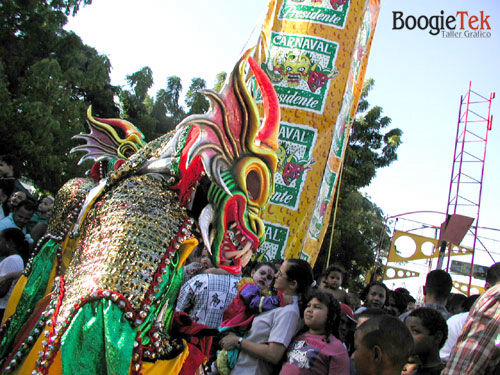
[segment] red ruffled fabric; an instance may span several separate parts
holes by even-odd
[[[178,333],[187,338],[189,350],[189,355],[186,360],[180,373],[180,375],[194,375],[199,368],[209,359],[213,338],[217,331],[210,328],[208,326],[196,323],[187,313],[175,311],[172,321],[172,335]]]

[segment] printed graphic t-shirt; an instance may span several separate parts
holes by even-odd
[[[321,375],[326,374],[345,375],[349,375],[350,369],[349,355],[342,342],[332,335],[329,336],[329,344],[323,335],[316,335],[309,333],[305,333],[294,339],[287,352],[287,358],[281,370],[280,375],[291,375],[314,374]]]

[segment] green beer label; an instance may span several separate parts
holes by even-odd
[[[275,190],[271,198],[271,203],[287,207],[296,210],[300,201],[300,196],[306,180],[307,173],[315,162],[312,158],[312,153],[317,137],[317,130],[308,126],[281,122],[279,134],[279,148],[277,152],[278,160],[277,172],[275,175]]]
[[[308,36],[271,32],[271,41],[267,60],[261,66],[271,80],[277,93],[281,107],[298,108],[319,113],[323,112],[326,97],[331,80],[335,78],[338,72],[335,66],[335,62],[338,50],[338,44],[322,38],[317,38]],[[263,100],[259,90],[256,96],[257,101]]]
[[[283,20],[290,20],[305,21],[327,25],[342,29],[344,28],[349,10],[349,0],[285,0],[278,14],[278,19]]]
[[[282,259],[284,249],[286,248],[286,245],[289,234],[289,229],[286,227],[278,224],[265,221],[266,233],[266,241],[260,246],[259,251],[258,259],[262,261],[269,261],[273,259]]]

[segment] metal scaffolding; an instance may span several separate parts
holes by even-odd
[[[496,97],[494,92],[489,93],[489,98],[477,93],[471,89],[471,81],[466,94],[461,96],[460,101],[457,127],[447,207],[446,212],[446,219],[455,214],[467,216],[475,219],[472,229],[473,235],[472,256],[469,279],[469,291],[471,286],[480,212],[482,187],[488,138],[488,134],[492,127],[491,101]],[[448,257],[447,271],[449,269],[450,257]]]

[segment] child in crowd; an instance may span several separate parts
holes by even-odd
[[[249,328],[256,314],[286,305],[282,294],[272,295],[270,291],[275,273],[275,268],[270,262],[258,262],[254,266],[250,277],[243,277],[237,286],[238,293],[234,300],[225,311],[223,315],[224,319],[219,329],[221,332],[236,331],[238,335],[242,336]],[[228,374],[237,362],[239,352],[236,348],[230,351],[223,350],[218,353],[216,366],[220,374]]]
[[[447,299],[446,306],[445,305],[447,311],[449,312],[453,315],[461,313],[465,311],[463,307],[463,302],[464,304],[467,298],[464,294],[458,293],[450,293],[450,294]]]
[[[26,226],[27,231],[29,231],[33,240],[36,244],[40,238],[46,233],[48,226],[48,222],[52,214],[54,203],[54,197],[49,195],[40,200],[38,205],[37,210],[32,217],[30,221]]]
[[[237,285],[238,293],[236,297],[223,314],[224,320],[221,325],[223,331],[229,328],[234,328],[238,327],[246,331],[250,325],[256,313],[270,310],[280,306],[283,298],[278,295],[271,295],[270,291],[274,278],[275,270],[272,264],[267,262],[259,262],[254,267],[251,273],[251,278],[247,277],[242,279]]]
[[[284,375],[307,374],[331,374],[348,375],[350,370],[350,364],[348,352],[342,342],[337,338],[340,320],[341,309],[339,303],[331,294],[318,290],[313,290],[307,297],[308,302],[304,311],[304,321],[306,331],[295,338],[289,347],[286,361],[283,365],[280,374]]]
[[[341,303],[341,315],[339,329],[339,334],[338,338],[343,342],[350,355],[354,350],[354,333],[357,325],[357,321],[352,310],[348,305]]]
[[[423,307],[412,311],[407,318],[405,322],[413,337],[415,345],[413,355],[414,357],[418,357],[418,365],[415,372],[410,373],[416,375],[439,375],[446,365],[440,359],[439,351],[446,341],[448,333],[447,323],[441,314],[437,310],[430,308]]]
[[[380,315],[372,318],[366,321],[357,328],[355,335],[355,350],[351,357],[355,363],[356,375],[376,375],[380,374],[389,375],[400,375],[403,367],[413,350],[413,341],[412,336],[405,324],[396,317],[388,315]]]
[[[360,298],[364,301],[364,305],[355,311],[355,315],[361,312],[367,308],[376,308],[383,309],[385,305],[388,294],[388,289],[383,282],[375,281],[367,285],[361,294]]]
[[[395,291],[389,290],[388,289],[387,294],[386,301],[384,306],[384,310],[390,315],[396,316],[400,316],[399,309],[396,300],[396,293],[393,292]]]
[[[342,265],[338,264],[334,264],[328,268],[323,275],[320,286],[320,290],[331,293],[339,302],[344,303],[346,302],[346,297],[347,293],[341,288],[346,276],[346,270]]]
[[[396,288],[393,293],[395,301],[395,304],[398,311],[396,316],[399,316],[407,311],[410,303],[414,303],[416,302],[414,298],[410,295],[410,293],[407,289],[403,288],[399,287],[401,288]]]

